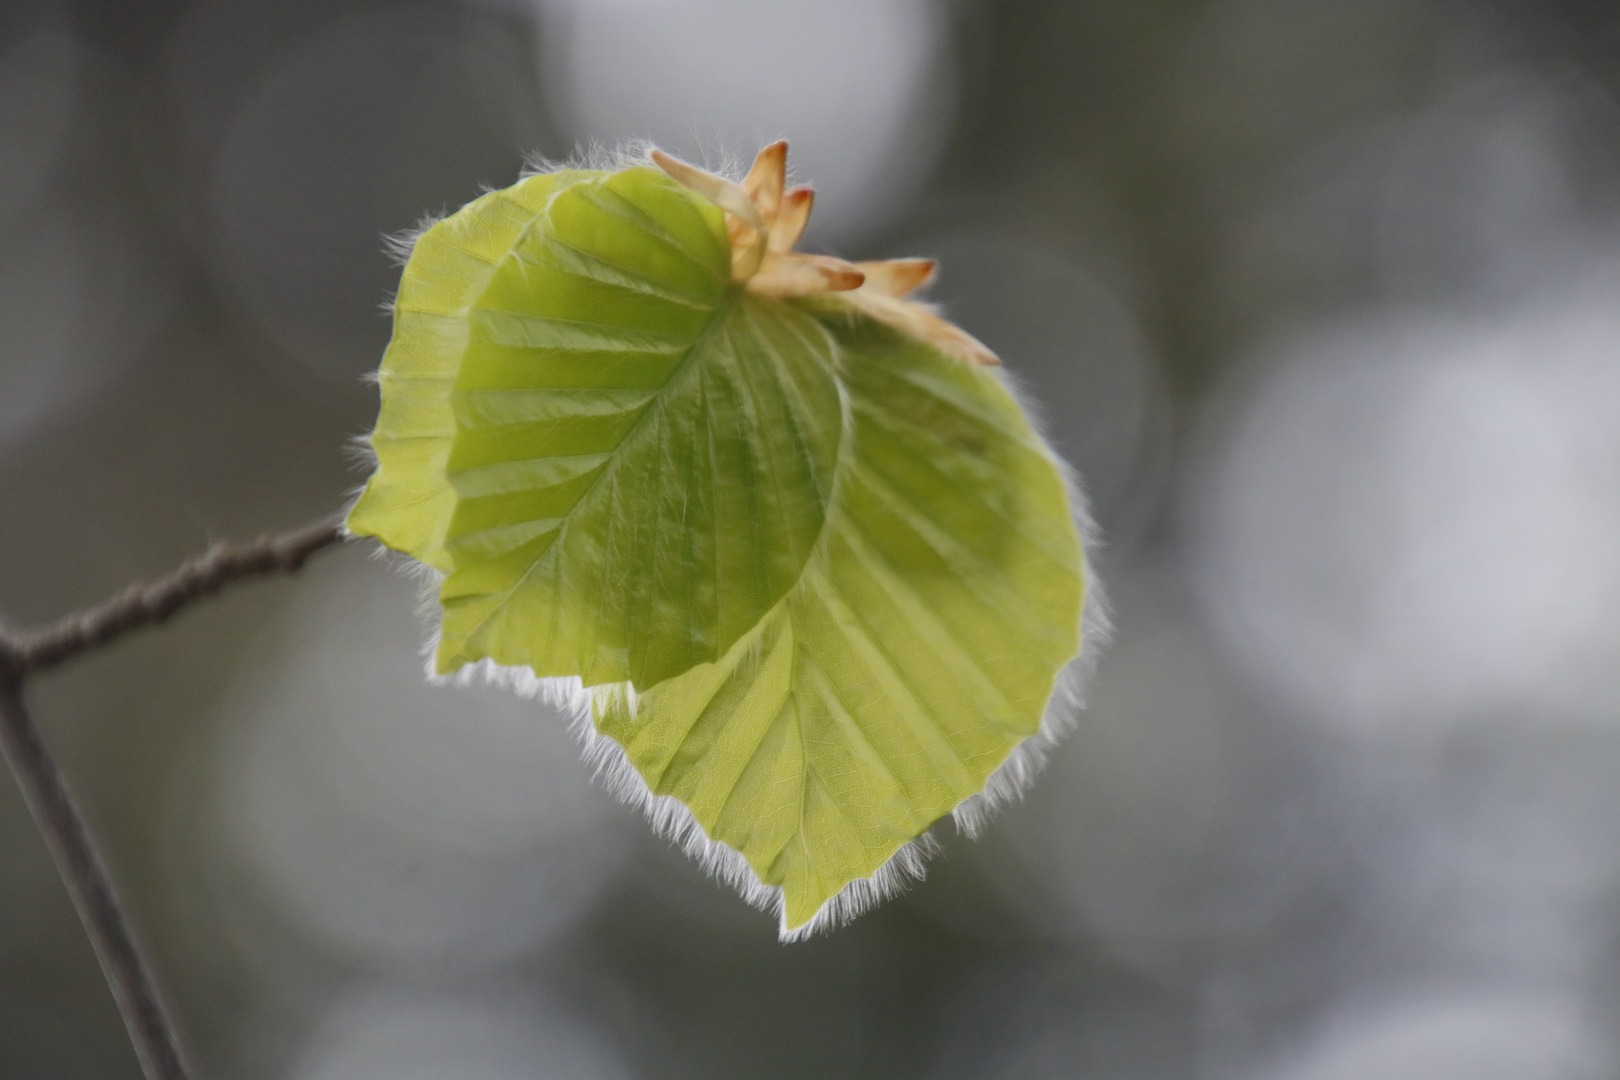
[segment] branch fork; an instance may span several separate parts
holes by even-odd
[[[26,704],[24,693],[27,678],[109,643],[138,628],[164,622],[193,603],[237,581],[299,570],[310,556],[346,536],[339,522],[327,520],[241,545],[219,542],[159,580],[132,585],[105,601],[34,632],[10,632],[0,623],[0,746],[39,827],[95,949],[147,1080],[188,1080],[192,1075],[176,1027],[85,819]]]

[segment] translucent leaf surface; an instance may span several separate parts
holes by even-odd
[[[521,682],[564,676],[592,711],[595,750],[613,764],[624,790],[757,900],[780,904],[784,934],[795,936],[864,905],[916,863],[913,841],[970,798],[1016,788],[1064,668],[1078,656],[1087,583],[1078,526],[1063,472],[998,377],[990,350],[906,295],[933,271],[927,260],[856,264],[792,251],[810,204],[805,189],[783,190],[786,144],[775,143],[740,184],[653,153],[668,174],[642,167],[538,176],[478,200],[424,234],[407,265],[382,376],[383,410],[372,439],[380,464],[348,523],[442,573],[436,664],[444,674],[478,661]]]
[[[763,885],[781,888],[784,931],[805,927],[849,883],[872,875],[908,843],[984,785],[1019,743],[1038,731],[1059,671],[1077,655],[1084,584],[1080,546],[1061,472],[1009,394],[987,369],[970,366],[870,320],[833,315],[826,323],[841,343],[839,374],[851,402],[852,426],[824,531],[798,585],[722,659],[634,696],[626,687],[602,688],[593,696],[597,730],[619,743],[652,794],[673,796],[688,808],[705,835],[740,853]]]
[[[469,344],[469,313],[524,227],[534,220],[560,187],[591,174],[566,171],[529,177],[506,189],[486,194],[424,232],[416,241],[394,305],[394,332],[378,373],[382,402],[378,422],[369,440],[379,463],[346,524],[354,534],[371,536],[444,572],[452,569],[443,545],[456,497],[444,474],[456,428],[449,393]]]

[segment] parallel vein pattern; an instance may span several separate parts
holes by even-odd
[[[822,527],[844,424],[829,332],[803,312],[741,293],[729,283],[729,245],[719,211],[655,171],[631,169],[574,183],[558,192],[513,244],[470,311],[469,339],[450,398],[455,428],[445,470],[455,499],[444,546],[452,570],[440,590],[444,611],[437,661],[442,672],[482,658],[531,668],[538,676],[579,675],[587,685],[625,681],[643,689],[723,656],[794,585]]]
[[[426,231],[416,242],[394,306],[394,333],[379,370],[382,403],[378,422],[369,440],[379,465],[345,524],[351,533],[371,536],[444,572],[451,568],[443,546],[456,498],[443,476],[456,428],[449,394],[469,342],[467,317],[523,228],[537,216],[561,187],[596,174],[563,171],[529,177],[506,189],[486,194]]]
[[[1061,472],[995,377],[871,322],[829,317],[826,326],[837,337],[853,423],[824,531],[798,585],[722,659],[633,696],[623,686],[599,688],[593,704],[597,730],[617,741],[653,793],[680,799],[709,837],[739,851],[762,883],[782,889],[784,929],[803,927],[850,882],[871,876],[913,838],[982,787],[1020,741],[1037,732],[1058,672],[1078,654],[1083,581],[1080,549]]]

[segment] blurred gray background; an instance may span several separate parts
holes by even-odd
[[[933,294],[1030,388],[1058,445],[1081,468],[1108,542],[1098,556],[1121,626],[1082,722],[1031,796],[975,844],[951,838],[926,882],[834,935],[783,948],[769,920],[707,880],[595,787],[554,713],[495,691],[430,690],[419,679],[413,586],[359,549],[322,555],[304,577],[246,587],[34,685],[35,707],[100,830],[209,1078],[320,1080],[1003,1078],[1007,1080],[1596,1080],[1620,1075],[1620,10],[1611,0],[507,0],[406,4],[356,0],[9,0],[0,10],[0,611],[23,625],[48,619],[223,538],[290,526],[338,507],[362,477],[348,442],[370,427],[393,268],[380,237],[514,179],[522,158],[639,136],[714,163],[787,135],[796,174],[821,189],[810,245],[854,257],[937,255],[944,269]],[[120,1024],[65,896],[8,779],[0,783],[0,1077],[136,1077]]]

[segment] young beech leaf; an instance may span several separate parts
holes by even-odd
[[[926,259],[856,264],[794,251],[813,204],[808,188],[784,188],[785,143],[766,147],[742,182],[710,174],[653,150],[651,167],[544,173],[474,201],[418,238],[401,282],[394,338],[381,366],[382,410],[372,441],[379,466],[349,517],[349,528],[418,558],[441,576],[436,672],[476,671],[568,698],[579,708],[589,748],[629,797],[757,902],[778,908],[786,938],[848,916],[919,868],[925,830],[948,813],[970,828],[982,808],[1026,781],[1055,730],[1054,692],[1077,664],[1083,628],[1101,625],[1087,594],[1083,507],[996,372],[988,348],[905,295],[932,275]]]

